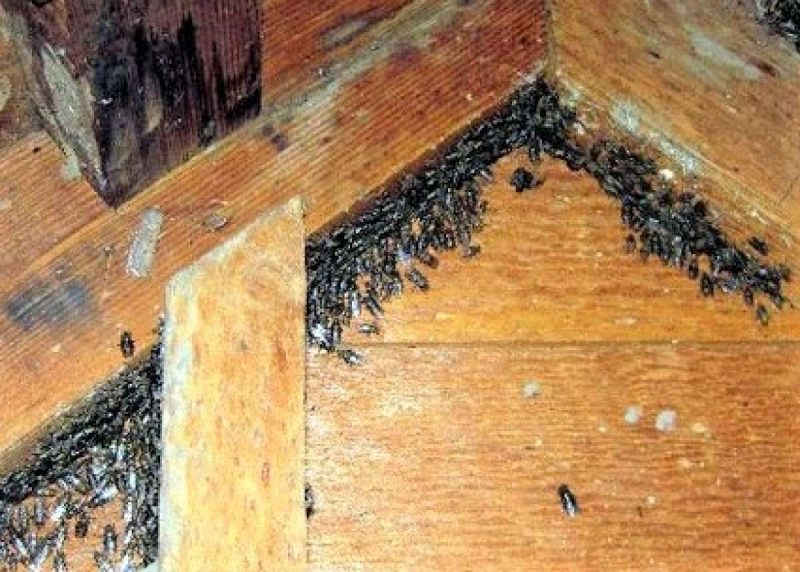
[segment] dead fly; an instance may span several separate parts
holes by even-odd
[[[512,187],[514,188],[517,193],[521,193],[534,187],[539,185],[541,182],[536,179],[535,175],[525,168],[520,167],[515,170],[512,175],[509,182]]]
[[[422,291],[427,291],[429,288],[429,284],[427,278],[420,272],[417,269],[413,268],[407,271],[405,275],[408,280],[413,283],[415,287]]]
[[[481,247],[478,245],[473,245],[469,244],[463,246],[461,252],[462,258],[472,258],[478,255],[481,251]]]
[[[103,553],[107,560],[111,560],[116,552],[117,550],[117,536],[116,531],[113,525],[109,524],[104,527],[103,536]]]
[[[120,494],[116,484],[112,483],[108,483],[100,487],[96,488],[89,502],[89,506],[94,507],[102,506],[115,499]]]
[[[570,489],[567,484],[561,484],[558,489],[558,495],[560,499],[563,511],[568,517],[573,518],[577,516],[580,512],[580,509],[576,498]]]
[[[691,280],[695,280],[699,277],[699,267],[698,262],[696,258],[691,258],[687,266],[687,274]]]
[[[307,518],[309,518],[315,513],[316,507],[316,497],[313,488],[310,484],[306,483],[304,490],[304,502],[306,514]]]
[[[417,253],[417,257],[420,262],[426,266],[433,269],[437,268],[439,263],[438,259],[426,250]]]
[[[364,363],[364,359],[362,355],[358,353],[351,349],[337,349],[337,354],[344,362],[350,366],[359,366]]]
[[[377,318],[383,315],[383,309],[376,295],[372,291],[368,291],[365,295],[363,300],[364,304],[372,315]]]
[[[95,550],[94,556],[94,560],[96,565],[99,572],[113,572],[113,566],[109,559],[105,557],[104,553]]]
[[[90,523],[90,518],[86,512],[81,512],[78,516],[74,529],[76,538],[86,538],[89,529]]]
[[[65,555],[63,551],[59,551],[54,555],[53,564],[53,568],[54,572],[69,572]]]
[[[50,553],[51,546],[49,541],[45,538],[45,539],[38,540],[34,537],[31,542],[31,546],[32,556],[30,560],[29,569],[36,571],[41,570]]]
[[[132,335],[129,331],[123,331],[120,337],[119,347],[124,358],[127,359],[133,356],[135,352],[135,343],[134,339]]]
[[[756,315],[759,322],[764,326],[768,325],[769,321],[769,313],[766,307],[762,304],[758,304],[756,310]]]
[[[34,521],[37,527],[41,527],[45,524],[46,516],[46,507],[44,499],[41,494],[37,494],[34,499],[33,509]]]
[[[779,310],[783,308],[784,302],[788,299],[780,294],[775,293],[770,295],[770,299],[775,307]]]
[[[743,298],[746,305],[750,306],[754,306],[754,296],[752,288],[749,286],[743,286]]]
[[[376,335],[380,333],[380,330],[378,325],[374,323],[366,322],[358,324],[357,329],[358,333],[366,335]]]
[[[708,297],[713,296],[714,292],[714,285],[712,280],[708,273],[703,272],[701,279],[701,291],[703,296]]]
[[[758,253],[763,256],[767,256],[769,252],[768,244],[763,240],[755,236],[753,236],[748,240],[748,244]]]
[[[635,252],[637,244],[635,238],[633,234],[628,234],[625,245],[625,252],[629,254]]]

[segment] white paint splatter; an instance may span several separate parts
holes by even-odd
[[[537,397],[541,394],[542,390],[541,386],[538,382],[534,381],[529,381],[524,384],[522,389],[522,393],[523,397],[527,399],[531,399]]]
[[[0,74],[0,111],[2,111],[5,107],[11,97],[12,93],[12,85],[10,80],[6,74]]]
[[[628,132],[634,134],[639,131],[641,116],[640,112],[636,105],[629,101],[623,100],[614,103],[611,113],[612,118],[619,127]]]
[[[624,421],[628,424],[632,425],[639,422],[643,414],[643,407],[636,405],[630,405],[626,410],[624,416]]]
[[[737,54],[694,27],[687,27],[689,38],[696,53],[706,64],[726,68],[740,78],[750,81],[758,80],[762,74],[758,68],[742,58]]]
[[[670,432],[675,430],[677,426],[677,414],[674,410],[666,409],[659,412],[656,418],[655,425],[656,429],[661,432]]]

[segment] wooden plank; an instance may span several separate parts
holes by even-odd
[[[169,275],[251,221],[257,214],[300,193],[308,203],[307,227],[312,233],[454,133],[486,113],[515,88],[521,76],[538,70],[544,52],[543,19],[539,1],[509,2],[498,0],[466,4],[455,0],[443,7],[440,17],[421,26],[416,14],[398,23],[377,52],[368,47],[353,58],[355,63],[302,105],[286,110],[283,123],[275,115],[262,118],[271,128],[262,132],[262,126],[235,135],[171,174],[115,212],[102,211],[63,241],[44,248],[36,239],[36,222],[0,235],[0,253],[12,240],[27,245],[29,259],[24,271],[17,266],[4,267],[0,273],[0,343],[6,352],[0,366],[0,384],[6,405],[0,412],[0,453],[89,390],[93,384],[121,366],[117,343],[121,329],[132,330],[140,348],[147,346],[161,306],[162,289]],[[124,273],[125,259],[131,236],[144,209],[156,206],[166,217],[153,268],[148,279],[136,280]],[[63,205],[63,196],[54,192],[60,178],[59,171],[37,165],[28,174],[27,185],[18,187],[17,197],[37,196],[42,205]],[[30,151],[17,147],[0,159],[0,171]],[[204,222],[211,213],[227,217],[227,226],[212,232]],[[51,144],[39,152],[50,158],[58,155]],[[276,146],[275,134],[280,132],[283,143]],[[25,320],[12,308],[24,309]],[[11,217],[14,206],[0,215]]]
[[[260,0],[224,0],[210,4],[201,0],[182,0],[168,4],[145,1],[114,4],[68,0],[41,3],[24,0],[8,0],[7,5],[13,34],[32,98],[48,130],[77,161],[82,172],[105,201],[116,206],[202,148],[258,114],[261,101],[261,73]]]
[[[554,3],[554,31],[557,65],[561,78],[571,86],[574,100],[584,106],[595,106],[596,117],[589,120],[624,129],[684,166],[688,171],[715,183],[708,189],[731,216],[738,216],[760,231],[767,230],[796,250],[800,233],[800,130],[794,128],[800,121],[800,57],[787,42],[771,37],[739,3],[720,0],[705,2],[682,2],[625,0],[609,3],[560,0]]]
[[[303,570],[306,558],[306,519],[304,501],[304,468],[305,248],[301,201],[297,199],[274,210],[173,278],[167,288],[162,441],[162,472],[159,521],[159,569],[165,572],[191,570]]]
[[[333,0],[268,0],[262,7],[263,31],[265,56],[263,60],[262,74],[264,78],[264,104],[269,107],[280,106],[293,98],[302,97],[307,90],[330,79],[338,67],[367,46],[380,46],[391,36],[394,23],[421,11],[428,17],[435,8],[435,3],[407,0],[351,0],[344,2]],[[447,2],[442,7],[448,9]]]
[[[307,384],[308,438],[308,478],[316,493],[316,512],[309,521],[309,568],[316,570],[471,570],[492,569],[515,570],[729,570],[734,569],[787,570],[800,566],[800,480],[796,471],[800,458],[794,439],[800,429],[800,344],[735,344],[637,344],[416,346],[386,345],[365,350],[365,366],[351,369],[329,355],[309,358]],[[572,520],[563,514],[556,489],[567,483],[577,498],[582,513]],[[677,412],[677,428],[669,433],[655,430],[655,418],[665,408]],[[643,407],[642,419],[634,425],[623,420],[629,406]],[[537,381],[541,395],[525,399],[525,384]]]
[[[427,3],[410,0],[351,0],[347,2],[308,0],[263,0],[260,5],[262,46],[261,74],[264,79],[262,104],[277,106],[300,96],[313,86],[324,83],[326,72],[346,61],[366,45],[384,43],[387,32],[398,13],[407,7],[412,11]],[[0,148],[19,140],[37,129],[38,122],[29,101],[29,94],[10,37],[0,35],[0,74],[5,74],[11,87],[10,96],[5,106],[0,109]],[[4,11],[0,11],[0,30],[4,31],[8,29]],[[0,80],[0,86],[6,85],[5,80]]]
[[[573,173],[563,164],[547,159],[538,171],[545,181],[536,190],[518,195],[508,182],[517,166],[533,167],[521,152],[501,160],[494,169],[495,182],[486,186],[488,210],[486,227],[473,241],[482,247],[477,258],[465,260],[456,252],[441,255],[437,271],[419,267],[429,280],[431,289],[423,293],[409,286],[401,297],[384,304],[386,312],[380,321],[381,335],[376,338],[345,331],[345,343],[367,346],[377,340],[394,343],[572,342],[631,341],[723,341],[800,340],[800,314],[787,305],[779,312],[767,301],[772,318],[768,328],[758,323],[753,310],[737,295],[703,298],[697,282],[688,279],[682,271],[652,259],[644,264],[638,255],[624,253],[627,230],[621,223],[618,203],[604,194],[590,176]],[[782,262],[789,253],[779,245],[774,245],[773,262]],[[789,298],[800,300],[798,285],[796,281],[786,284]],[[741,241],[743,228],[725,226]]]
[[[299,96],[311,87],[324,81],[324,72],[346,60],[368,43],[382,43],[381,36],[385,37],[385,28],[400,10],[421,3],[410,0],[351,0],[346,3],[330,1],[306,0],[264,0],[260,5],[261,23],[261,35],[263,39],[261,73],[265,83],[262,87],[263,103],[273,106]],[[28,90],[9,35],[0,35],[0,71],[8,80],[0,79],[0,86],[9,86],[9,98],[4,106],[0,107],[0,149],[25,137],[38,128],[38,121],[30,104]],[[0,30],[8,30],[4,12],[0,11]]]

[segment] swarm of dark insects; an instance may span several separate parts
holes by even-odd
[[[754,0],[759,19],[768,26],[772,33],[779,34],[788,40],[794,45],[796,50],[800,53],[800,0]]]
[[[132,571],[153,561],[157,555],[161,406],[161,352],[159,343],[144,362],[134,365],[107,384],[39,442],[21,469],[0,479],[0,570],[69,570],[69,557],[64,548],[69,537],[84,538],[96,527],[102,531],[102,544],[95,549],[95,560],[99,570]],[[113,501],[119,502],[125,527],[119,537],[112,524],[104,527],[91,516],[94,510]]]
[[[310,343],[329,351],[336,349],[341,329],[366,312],[379,320],[383,302],[402,291],[408,285],[425,290],[430,282],[413,267],[415,263],[436,267],[435,252],[459,249],[466,258],[479,253],[479,246],[472,243],[473,234],[483,228],[486,203],[479,180],[491,179],[492,164],[515,149],[525,149],[535,165],[543,153],[562,160],[574,171],[585,170],[599,181],[604,191],[620,202],[622,222],[631,230],[624,247],[630,252],[639,248],[641,259],[657,258],[667,265],[684,269],[691,279],[700,280],[699,289],[704,294],[741,292],[749,305],[757,294],[769,298],[776,307],[783,305],[782,282],[789,277],[788,268],[770,266],[731,243],[709,215],[705,202],[693,193],[673,189],[657,177],[656,163],[611,141],[599,140],[588,146],[577,144],[571,134],[579,125],[575,111],[561,105],[557,93],[543,80],[521,88],[501,110],[466,131],[436,158],[428,162],[417,172],[406,176],[374,201],[370,209],[328,232],[311,238],[307,246],[308,283],[307,328]],[[512,185],[522,190],[536,184],[535,175],[520,169],[512,177]],[[766,252],[767,244],[759,238],[749,244],[758,253]],[[709,269],[701,274],[701,263]]]

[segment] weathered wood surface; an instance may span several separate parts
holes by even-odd
[[[6,406],[0,410],[0,452],[5,450],[122,365],[117,344],[121,329],[131,329],[141,349],[149,344],[161,305],[164,283],[174,272],[250,222],[257,214],[300,193],[308,203],[307,229],[313,232],[453,134],[497,105],[526,75],[539,69],[545,48],[540,3],[495,0],[468,4],[455,1],[443,4],[426,25],[420,25],[419,6],[431,6],[431,2],[415,3],[416,12],[398,12],[392,32],[375,51],[368,45],[352,54],[351,62],[304,103],[267,114],[257,128],[243,130],[177,170],[115,212],[104,209],[85,183],[62,181],[58,149],[39,135],[30,136],[0,156],[0,172],[8,173],[15,185],[0,187],[7,208],[0,212],[2,265],[0,269],[0,343],[5,351],[0,366],[0,381]],[[143,210],[156,205],[164,212],[165,224],[149,279],[135,280],[123,272],[130,238]],[[82,208],[64,207],[63,186],[72,184]],[[214,232],[205,223],[212,213],[227,218],[227,226]],[[40,160],[31,161],[31,146],[41,140]],[[48,222],[28,216],[34,203]],[[59,215],[76,230],[65,234],[60,228]]]
[[[22,70],[19,64],[11,35],[8,30],[7,16],[4,10],[0,5],[0,149],[5,147],[19,140],[32,131],[39,128],[39,122],[29,97]]]
[[[786,304],[781,312],[763,299],[772,316],[767,328],[758,323],[753,308],[746,306],[741,296],[718,293],[712,298],[702,297],[697,281],[690,280],[683,272],[652,258],[644,264],[638,254],[624,253],[627,230],[620,221],[618,202],[606,196],[592,177],[573,173],[562,163],[546,160],[538,171],[545,181],[536,190],[518,195],[508,182],[517,166],[533,167],[521,152],[500,161],[494,170],[495,182],[485,187],[489,204],[486,227],[473,241],[483,249],[475,259],[464,259],[456,252],[441,255],[439,268],[432,272],[420,266],[432,285],[426,293],[408,287],[402,296],[386,303],[379,340],[392,343],[476,343],[656,341],[749,342],[771,340],[800,340],[800,312]],[[346,342],[359,345],[370,344],[377,339],[347,331]],[[785,261],[788,251],[779,244],[773,244],[772,263]],[[800,291],[797,280],[786,284],[788,298],[800,301]],[[733,236],[747,240],[746,229],[727,226]]]
[[[611,125],[646,141],[651,148],[674,159],[678,165],[713,183],[706,190],[729,216],[770,235],[796,250],[800,240],[800,56],[789,43],[770,35],[740,3],[721,0],[699,2],[655,0],[645,1],[585,2],[581,0],[559,0],[553,3],[556,67],[577,104],[596,109],[592,123]]]
[[[305,432],[304,396],[305,378],[305,239],[301,201],[297,199],[264,215],[243,232],[224,243],[172,279],[167,290],[165,332],[162,465],[159,523],[159,568],[162,572],[238,570],[304,570],[306,559],[306,518],[304,502]]]
[[[308,477],[316,492],[317,512],[309,522],[309,557],[312,570],[729,570],[734,569],[789,570],[800,567],[800,478],[797,473],[800,455],[795,443],[800,424],[800,345],[795,343],[715,344],[524,344],[510,345],[382,345],[365,349],[366,365],[350,369],[331,356],[310,356],[308,378]],[[568,483],[578,500],[582,513],[572,520],[563,514],[556,489]],[[677,429],[661,433],[654,428],[657,412],[669,408],[677,412]],[[644,414],[636,425],[623,421],[628,406],[641,406]],[[525,384],[539,382],[540,396],[525,399]]]
[[[72,0],[41,3],[24,0],[8,0],[9,30],[14,39],[31,95],[48,130],[72,156],[99,195],[111,205],[118,205],[165,172],[259,112],[261,100],[261,73],[260,0],[223,0],[215,3],[193,0],[165,3],[147,2],[101,3]]]

